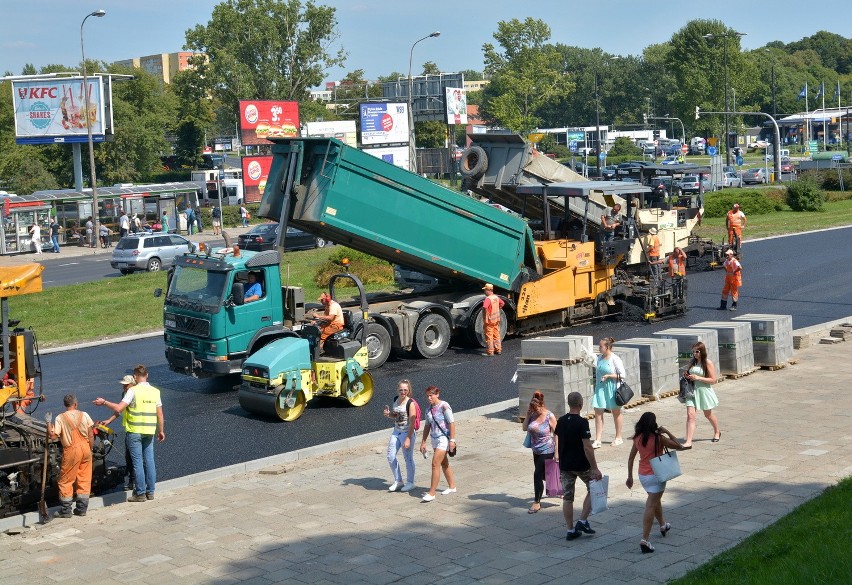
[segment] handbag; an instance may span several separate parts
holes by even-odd
[[[531,435],[528,431],[523,442],[523,447],[526,448],[532,448],[532,442]]]
[[[608,493],[609,475],[603,475],[601,480],[591,480],[589,483],[589,491],[591,498],[591,513],[596,514],[600,513],[608,509],[608,505],[607,501],[608,497]]]
[[[447,454],[450,457],[455,457],[457,453],[457,447],[455,442],[449,442],[450,438],[449,432],[443,428],[438,423],[435,417],[434,410],[430,408],[432,418],[440,432],[447,437],[448,441],[448,445]]]
[[[560,475],[559,462],[552,459],[545,459],[545,479],[546,495],[549,497],[562,497],[563,493]]]
[[[680,387],[678,395],[678,399],[681,403],[685,403],[686,400],[693,399],[695,394],[695,389],[694,382],[688,379],[683,376],[681,376],[679,381]]]
[[[620,374],[617,374],[617,379],[620,383],[615,394],[615,401],[617,405],[622,406],[628,404],[635,394],[627,383],[622,380]]]
[[[656,457],[652,458],[650,462],[655,476],[661,482],[666,482],[682,475],[682,472],[676,452],[670,451],[664,446],[664,452]],[[656,447],[655,451],[658,451],[658,446],[659,436],[655,434],[655,443]]]

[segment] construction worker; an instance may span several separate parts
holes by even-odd
[[[321,336],[320,343],[324,344],[325,340],[331,335],[340,331],[344,328],[344,319],[341,306],[335,301],[331,297],[329,293],[323,292],[318,299],[324,306],[324,310],[321,314],[316,311],[311,311],[310,318],[318,322],[321,329]]]
[[[726,259],[723,265],[725,272],[725,280],[720,303],[719,310],[725,310],[727,305],[727,298],[730,293],[732,301],[731,311],[736,311],[737,309],[739,287],[742,286],[742,267],[739,261],[735,258],[733,250],[729,249],[726,252]]]
[[[76,507],[73,511],[74,515],[85,516],[88,507],[92,476],[92,451],[94,422],[86,412],[78,410],[78,403],[75,395],[69,394],[64,397],[65,411],[57,416],[53,424],[48,423],[48,429],[51,439],[60,438],[63,449],[58,488],[61,507],[56,517],[71,518],[75,490],[77,496]]]
[[[683,291],[683,281],[686,276],[686,255],[681,248],[675,247],[673,251],[667,256],[668,271],[668,275],[672,280],[672,289],[675,296],[680,297]]]
[[[742,230],[746,225],[746,215],[741,211],[738,203],[735,203],[730,211],[727,212],[726,219],[726,224],[728,235],[728,241],[731,246],[734,246],[734,235],[735,233],[740,244],[742,243]]]
[[[649,235],[646,244],[646,249],[648,261],[656,281],[660,281],[662,277],[661,272],[660,259],[661,243],[658,234],[658,230],[653,227],[649,229]]]
[[[614,238],[615,232],[622,222],[618,221],[618,216],[621,210],[621,205],[617,203],[612,208],[608,208],[601,217],[601,226],[603,233],[603,241],[612,241]]]
[[[487,353],[485,355],[491,356],[501,354],[502,349],[501,344],[500,328],[501,322],[501,308],[505,305],[504,301],[495,294],[493,285],[487,282],[482,289],[485,291],[485,298],[483,302],[483,311],[484,329]]]

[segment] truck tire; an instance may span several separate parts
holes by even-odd
[[[423,317],[418,323],[415,330],[414,341],[414,348],[417,354],[424,358],[434,358],[443,355],[449,346],[451,338],[451,329],[449,324],[443,316],[434,313],[430,313]]]
[[[486,153],[480,146],[472,146],[463,151],[460,162],[460,167],[459,171],[462,177],[476,179],[482,176],[488,168],[488,158]]]
[[[482,313],[482,309],[480,306],[472,316],[468,327],[465,331],[469,343],[474,347],[480,347],[484,348],[487,346],[484,334],[484,326]],[[507,316],[501,308],[500,316],[501,320],[500,325],[500,340],[502,341],[505,337],[507,329]]]
[[[391,352],[391,337],[389,332],[380,324],[370,321],[367,325],[365,343],[368,350],[368,368],[373,369],[381,367],[387,360]]]

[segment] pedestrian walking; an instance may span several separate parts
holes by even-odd
[[[119,221],[119,234],[120,238],[123,238],[129,234],[130,232],[131,223],[126,211],[122,209]]]
[[[720,303],[719,310],[725,310],[727,306],[727,301],[729,294],[732,301],[730,311],[736,311],[738,303],[739,289],[742,285],[742,266],[736,258],[732,249],[728,249],[725,254],[726,258],[723,264],[725,272],[725,278]]]
[[[125,489],[133,489],[132,486],[135,485],[133,469],[133,463],[128,443],[125,439],[125,465],[127,475]],[[135,378],[131,375],[125,375],[119,382],[122,387],[122,399],[130,388],[135,385]],[[107,426],[116,420],[119,415],[114,412],[109,418],[96,424]],[[127,416],[128,412],[126,408],[121,414],[123,424]]]
[[[161,233],[169,233],[168,216],[168,210],[163,210],[161,218]]]
[[[92,451],[94,422],[88,414],[79,410],[76,395],[69,394],[64,397],[65,412],[57,415],[53,424],[48,423],[50,437],[54,439],[59,438],[63,448],[58,487],[59,497],[61,506],[57,516],[61,518],[70,518],[72,514],[72,506],[75,500],[74,495],[76,491],[76,506],[73,511],[74,515],[85,516],[88,507],[92,476]]]
[[[713,437],[711,442],[720,442],[721,432],[717,418],[713,412],[719,403],[718,398],[712,386],[716,381],[716,373],[715,364],[708,358],[707,349],[703,342],[698,342],[692,346],[693,358],[683,377],[694,382],[694,394],[692,398],[686,398],[685,403],[687,411],[686,437],[682,448],[691,449],[696,423],[696,411],[701,410],[713,428]]]
[[[213,234],[218,236],[221,232],[221,211],[220,207],[216,206],[212,209],[211,215],[212,219]]]
[[[191,206],[187,205],[185,212],[186,227],[187,235],[191,235],[194,233],[195,221],[195,215],[193,210]]]
[[[440,399],[440,389],[435,386],[428,386],[425,392],[429,406],[426,415],[426,422],[424,426],[420,451],[426,457],[426,439],[430,436],[433,452],[431,468],[431,480],[429,492],[421,498],[423,502],[432,502],[435,498],[442,470],[449,487],[442,491],[442,495],[449,495],[457,491],[453,472],[449,463],[448,454],[455,453],[456,445],[456,428],[451,407],[448,403]]]
[[[135,488],[133,495],[128,498],[128,502],[141,502],[154,499],[156,479],[156,470],[154,456],[154,437],[161,443],[165,440],[163,409],[159,390],[148,383],[148,371],[144,365],[137,365],[134,369],[134,377],[136,384],[127,391],[121,401],[116,404],[99,397],[94,400],[94,404],[106,406],[118,415],[126,409],[129,411],[124,419],[124,428],[133,463]]]
[[[621,358],[612,352],[612,347],[615,341],[611,336],[599,341],[599,355],[595,355],[595,389],[592,404],[595,414],[595,439],[592,445],[595,449],[600,448],[604,424],[603,417],[605,410],[611,410],[615,427],[615,437],[610,446],[617,446],[623,444],[622,433],[622,420],[621,406],[615,402],[616,390],[626,375],[625,369]]]
[[[543,392],[535,391],[530,402],[522,427],[525,432],[529,433],[529,441],[533,454],[534,473],[533,478],[534,502],[528,510],[530,514],[538,512],[541,507],[540,502],[544,492],[545,472],[545,461],[553,459],[555,455],[555,443],[553,434],[556,428],[557,420],[554,414],[545,408]]]
[[[96,248],[96,243],[95,239],[93,218],[90,216],[85,224],[86,239],[90,248]]]
[[[242,222],[242,227],[248,227],[248,222],[250,215],[245,205],[240,205],[240,214]]]
[[[54,253],[60,253],[59,237],[60,229],[60,225],[55,217],[52,217],[50,225],[50,230],[51,240],[53,248],[52,249]]]
[[[485,355],[491,356],[501,354],[502,349],[500,332],[501,326],[501,310],[504,305],[504,301],[494,293],[494,284],[486,283],[483,288],[485,292],[485,297],[482,310],[487,351]]]
[[[393,430],[387,447],[387,457],[394,480],[388,491],[393,492],[399,490],[403,492],[411,491],[414,487],[415,465],[414,456],[415,434],[415,424],[417,412],[417,407],[412,396],[412,385],[408,379],[403,379],[398,384],[398,395],[394,399],[393,407],[386,405],[384,409],[384,416],[393,419],[394,423]],[[401,472],[401,467],[397,458],[397,453],[402,448],[406,469],[406,478],[404,484]]]
[[[635,457],[639,453],[640,459],[638,470],[639,481],[647,494],[642,524],[642,539],[640,543],[640,550],[644,553],[651,553],[656,550],[650,541],[650,534],[653,521],[656,517],[661,535],[665,538],[672,525],[666,521],[663,514],[661,500],[666,487],[666,482],[660,482],[654,473],[650,461],[664,452],[664,447],[679,450],[683,448],[678,442],[675,436],[665,428],[658,426],[655,413],[651,412],[644,412],[636,423],[632,449],[628,458],[628,474],[626,485],[628,489],[632,489],[634,483],[633,476],[633,469]]]
[[[595,534],[588,521],[591,510],[591,498],[588,489],[590,479],[600,480],[602,475],[597,466],[591,439],[591,434],[588,421],[580,413],[583,406],[583,398],[579,392],[571,392],[567,398],[569,412],[558,419],[555,430],[555,450],[560,469],[560,479],[563,490],[563,516],[568,529],[566,540],[573,540],[584,534]],[[583,502],[579,520],[574,524],[574,509],[575,485],[578,478],[586,485],[587,493]]]
[[[134,233],[140,233],[142,230],[142,222],[138,216],[138,214],[133,214],[131,222],[131,228]]]
[[[35,248],[35,252],[38,256],[42,254],[41,234],[41,230],[37,222],[30,225],[28,232],[31,237],[31,243]]]

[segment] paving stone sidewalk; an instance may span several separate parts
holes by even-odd
[[[189,585],[199,583],[429,584],[484,583],[664,583],[700,565],[852,473],[852,394],[840,391],[852,377],[852,343],[819,345],[795,352],[797,363],[778,371],[759,371],[738,380],[727,380],[715,386],[721,402],[717,412],[723,432],[721,443],[711,443],[712,429],[700,414],[694,449],[680,454],[684,475],[670,482],[662,503],[673,528],[666,539],[651,535],[658,551],[644,556],[638,549],[645,494],[639,485],[628,491],[624,484],[629,443],[611,448],[613,429],[608,417],[604,446],[596,452],[603,472],[610,476],[610,510],[590,518],[597,534],[566,543],[559,499],[546,499],[539,514],[527,514],[532,495],[532,464],[514,408],[486,415],[459,416],[459,455],[453,461],[459,492],[421,504],[428,477],[427,462],[417,454],[417,488],[409,493],[387,493],[389,471],[384,455],[387,432],[363,446],[175,489],[157,491],[157,500],[91,509],[86,518],[59,519],[14,536],[0,535],[0,570],[4,585],[57,582],[88,583],[99,581]],[[685,408],[671,398],[625,411],[625,431],[632,428],[642,411],[653,408],[660,422],[680,435],[685,431]],[[454,389],[447,389],[446,398],[452,403]]]

